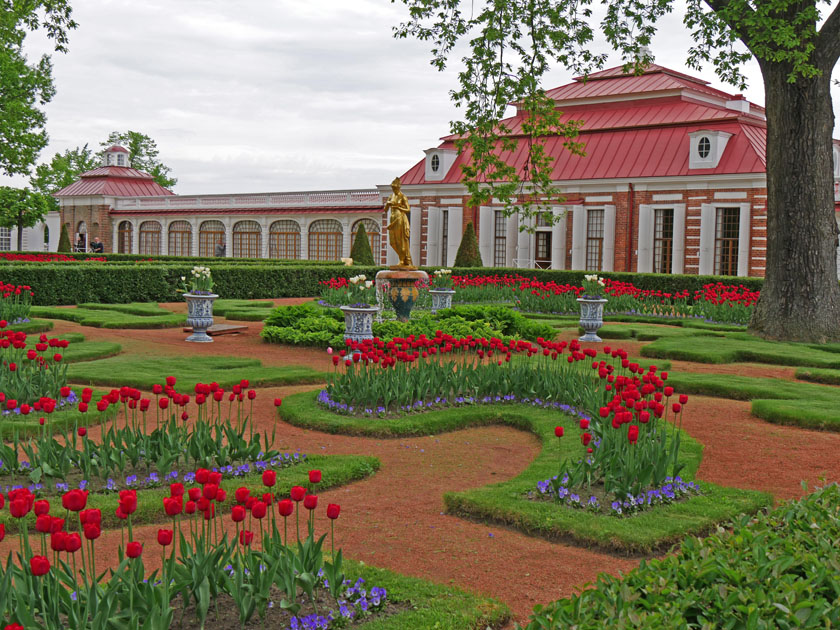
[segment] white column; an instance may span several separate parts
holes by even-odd
[[[606,205],[604,208],[604,231],[601,268],[602,271],[613,271],[614,267],[616,210],[615,205]]]
[[[118,227],[121,220],[113,221],[112,236],[112,248],[111,253],[118,253],[118,240],[119,236]]]
[[[494,246],[493,248],[494,236],[493,231],[495,227],[494,212],[492,208],[484,206],[480,206],[479,211],[479,249],[483,262],[485,266],[495,266],[494,255]]]
[[[519,224],[520,229],[517,236],[517,255],[516,266],[520,268],[530,268],[534,267],[534,263],[531,245],[533,235],[526,229],[533,225],[533,218],[525,217],[522,213],[518,213]]]
[[[750,244],[751,240],[750,228],[751,222],[751,208],[749,203],[740,203],[739,229],[738,258],[738,276],[748,276],[751,250]]]
[[[518,212],[507,217],[506,222],[506,232],[505,236],[506,250],[506,255],[505,266],[511,268],[516,266],[515,259],[517,258],[519,217]]]
[[[653,269],[653,226],[654,210],[652,206],[647,204],[639,205],[638,235],[637,271],[640,273],[651,273]],[[676,222],[676,210],[675,212],[675,224]],[[673,242],[676,244],[676,237]]]
[[[133,220],[131,223],[132,227],[131,238],[131,249],[130,253],[135,254],[139,254],[139,227],[140,221]]]
[[[447,265],[454,266],[455,260],[463,235],[463,209],[460,207],[448,207],[448,232]]]
[[[552,227],[552,235],[551,268],[558,270],[565,269],[566,254],[566,235],[567,217],[563,208],[558,208],[553,210],[555,217],[555,221]]]
[[[675,204],[674,209],[673,234],[672,249],[672,267],[671,272],[674,274],[684,274],[685,245],[685,230],[686,208],[686,204]]]
[[[223,222],[225,226],[225,257],[229,258],[233,258],[233,248],[232,229],[232,225],[230,217],[225,217]]]
[[[422,209],[418,206],[410,208],[410,253],[413,265],[416,266],[421,266],[421,244],[422,222]]]
[[[266,259],[268,258],[269,236],[269,221],[268,217],[263,217],[260,222],[261,230],[261,258]]]
[[[160,251],[162,256],[168,255],[168,226],[169,222],[166,218],[160,221],[162,226],[161,237]]]
[[[701,204],[701,211],[700,239],[699,258],[699,266],[698,271],[699,275],[711,275],[714,271],[714,248],[715,226],[715,208],[710,204]]]
[[[441,213],[440,208],[430,206],[427,210],[427,227],[426,250],[426,266],[436,266],[440,264]]]
[[[301,232],[300,252],[301,260],[308,260],[308,245],[309,241],[308,228],[308,222],[306,217],[302,217],[299,221]]]
[[[342,247],[342,251],[340,257],[348,257],[352,247],[351,240],[351,223],[349,219],[345,219],[341,221],[343,229]]]
[[[572,235],[572,262],[571,266],[572,270],[585,270],[586,264],[586,249],[585,245],[586,233],[586,209],[582,206],[574,206],[572,209],[572,218],[573,222]]]
[[[191,227],[191,255],[197,258],[199,250],[199,221],[195,218],[191,218],[189,222]]]

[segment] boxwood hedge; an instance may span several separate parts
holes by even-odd
[[[175,289],[181,276],[187,275],[193,265],[202,264],[212,268],[217,292],[227,299],[244,299],[317,296],[320,292],[319,282],[334,277],[362,274],[372,278],[381,267],[344,266],[303,261],[272,261],[253,259],[185,258],[162,258],[149,261],[139,256],[115,255],[108,254],[109,262],[0,263],[0,281],[32,286],[35,290],[34,303],[40,305],[77,304],[81,302],[113,303],[179,300]],[[760,289],[764,279],[662,274],[606,273],[608,277],[633,284],[640,288],[673,292],[688,290],[690,294],[709,283],[741,284],[753,290]],[[585,272],[577,271],[497,268],[453,269],[455,275],[522,275],[548,282],[579,284]]]

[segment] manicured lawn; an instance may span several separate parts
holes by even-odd
[[[37,306],[32,306],[32,315],[37,317],[69,320],[85,326],[104,328],[133,328],[142,329],[175,327],[183,325],[186,320],[186,315],[174,313],[151,303],[132,303],[128,304],[87,304],[77,307],[66,307],[62,308]]]
[[[37,319],[33,318],[28,322],[8,326],[7,330],[20,331],[28,334],[33,333],[37,333],[49,331],[53,328],[53,322],[43,319]]]
[[[50,357],[57,353],[61,354],[63,362],[70,363],[95,360],[112,356],[119,354],[122,348],[120,344],[114,342],[96,341],[92,342],[86,341],[83,335],[76,333],[64,333],[55,337],[71,342],[67,348],[49,348],[43,355]],[[33,346],[38,342],[39,334],[27,335],[27,346]]]
[[[772,498],[769,494],[701,483],[703,494],[686,501],[655,508],[630,518],[621,518],[571,509],[548,502],[529,500],[527,492],[536,492],[536,483],[557,474],[557,438],[553,436],[556,424],[565,425],[568,433],[563,442],[564,456],[574,459],[584,455],[576,420],[553,411],[524,405],[480,405],[459,407],[408,415],[393,419],[360,418],[336,415],[315,405],[316,392],[309,392],[286,397],[281,408],[282,419],[295,425],[326,432],[385,437],[432,434],[488,424],[503,424],[534,433],[541,439],[544,448],[541,453],[522,474],[510,481],[470,491],[444,494],[447,511],[463,516],[505,525],[551,539],[571,540],[577,543],[625,553],[645,553],[664,549],[687,535],[707,532],[716,524],[727,520],[742,512],[753,512],[771,503]],[[702,446],[684,433],[680,458],[686,465],[681,476],[685,479],[693,479],[702,457]]]
[[[86,363],[71,365],[68,370],[68,380],[73,383],[118,387],[125,385],[148,390],[155,384],[161,384],[166,376],[176,376],[180,391],[191,391],[198,382],[208,383],[214,381],[226,388],[239,383],[242,379],[247,379],[251,386],[275,386],[323,382],[324,374],[311,368],[290,366],[286,367],[263,367],[260,360],[219,356],[202,357],[198,360],[188,356],[169,356],[155,357],[132,355],[120,355],[111,358]]]
[[[222,316],[229,320],[240,321],[261,321],[267,318],[275,306],[273,302],[267,301],[252,300],[220,299],[214,303],[214,314]]]
[[[840,368],[840,345],[836,344],[822,346],[818,349],[809,345],[766,341],[744,333],[729,333],[714,339],[697,340],[690,337],[675,337],[661,338],[642,348],[641,352],[642,356],[666,358],[705,363],[753,362],[795,366],[803,366],[829,368]]]

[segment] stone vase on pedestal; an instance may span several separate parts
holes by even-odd
[[[344,336],[345,340],[349,339],[356,342],[359,342],[373,338],[372,329],[373,317],[380,309],[375,306],[340,306],[345,318],[345,331]]]
[[[431,312],[435,314],[438,310],[451,308],[452,304],[452,300],[456,290],[450,289],[430,289],[429,292],[432,297],[432,303]]]
[[[596,334],[603,325],[603,312],[607,299],[595,296],[583,296],[577,299],[581,309],[581,314],[579,323],[585,333],[579,340],[582,342],[602,342],[602,339]]]
[[[213,340],[206,332],[209,327],[213,325],[213,304],[218,295],[210,293],[206,294],[197,294],[187,293],[184,295],[187,305],[188,315],[187,320],[187,324],[192,327],[193,333],[185,340],[189,342],[203,342],[201,343],[213,342]]]
[[[428,283],[428,273],[418,270],[409,270],[393,269],[391,270],[384,270],[377,273],[376,280],[387,280],[390,285],[388,292],[388,298],[395,310],[398,320],[405,322],[409,321],[411,311],[419,295],[419,291],[416,284],[420,282]]]

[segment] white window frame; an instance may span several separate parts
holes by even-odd
[[[604,230],[601,267],[599,271],[610,272],[614,269],[616,213],[616,205],[578,206],[571,207],[572,217],[572,270],[586,270],[586,262],[587,218],[587,210],[604,210]]]
[[[684,274],[686,204],[661,203],[659,204],[640,204],[639,209],[637,268],[638,273],[653,273],[654,216],[657,209],[674,209],[673,226],[672,263],[671,274]]]
[[[712,204],[701,204],[701,211],[699,266],[698,271],[699,275],[714,275],[715,236],[717,209],[728,207],[739,207],[738,275],[739,277],[748,276],[751,257],[751,235],[750,231],[751,217],[751,203],[733,203],[720,202]]]

